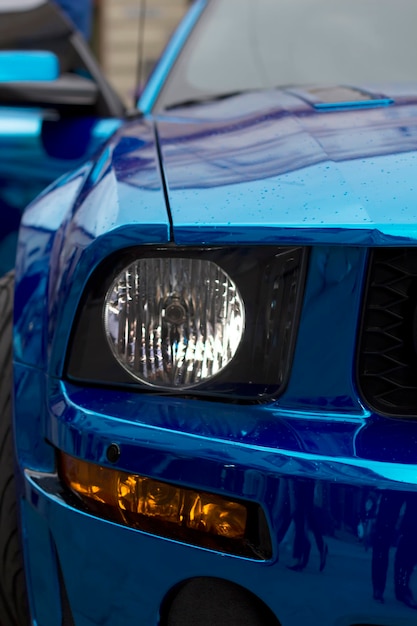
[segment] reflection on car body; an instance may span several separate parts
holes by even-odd
[[[32,36],[48,56],[30,60],[38,71],[57,56],[61,74],[38,85],[0,82],[0,202],[7,215],[2,232],[4,269],[16,268],[1,280],[3,363],[0,475],[1,523],[0,620],[2,626],[35,623],[41,626],[209,625],[318,626],[415,626],[416,614],[417,316],[416,177],[417,149],[416,5],[411,0],[347,1],[198,0],[191,7],[140,96],[137,115],[128,117],[73,30],[48,3],[38,2],[24,12],[7,10],[0,23],[19,24],[12,37],[0,30],[2,49],[27,54],[27,40],[18,34],[30,18]],[[47,14],[55,33],[65,33],[66,45],[35,37],[35,17]],[[60,99],[69,91],[74,105]]]

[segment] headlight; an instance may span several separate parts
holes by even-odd
[[[109,345],[118,362],[134,377],[143,383],[156,385],[162,388],[185,389],[212,378],[228,365],[234,356],[242,339],[244,324],[244,306],[236,285],[220,267],[211,261],[188,258],[145,258],[136,261],[123,269],[116,277],[107,293],[104,308],[104,324]]]
[[[67,378],[75,382],[128,387],[140,391],[160,391],[191,395],[220,396],[226,399],[261,400],[283,392],[289,374],[302,300],[307,262],[307,249],[298,247],[254,246],[206,248],[144,246],[124,251],[105,260],[94,272],[86,288],[72,332],[66,371]]]

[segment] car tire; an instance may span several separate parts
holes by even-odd
[[[30,623],[24,572],[23,558],[20,543],[20,535],[18,526],[17,501],[15,479],[15,458],[12,425],[12,344],[13,308],[14,273],[10,272],[0,279],[0,622],[1,626],[26,626]]]

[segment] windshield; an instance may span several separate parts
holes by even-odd
[[[158,101],[159,108],[194,99],[203,99],[235,91],[274,87],[282,85],[329,84],[355,85],[385,81],[408,81],[417,79],[417,0],[211,0],[176,63]]]

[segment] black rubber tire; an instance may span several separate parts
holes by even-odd
[[[14,467],[15,467],[14,446],[12,427],[12,340],[14,273],[10,272],[0,279],[0,622],[1,626],[26,626],[30,623],[23,563],[18,525]]]

